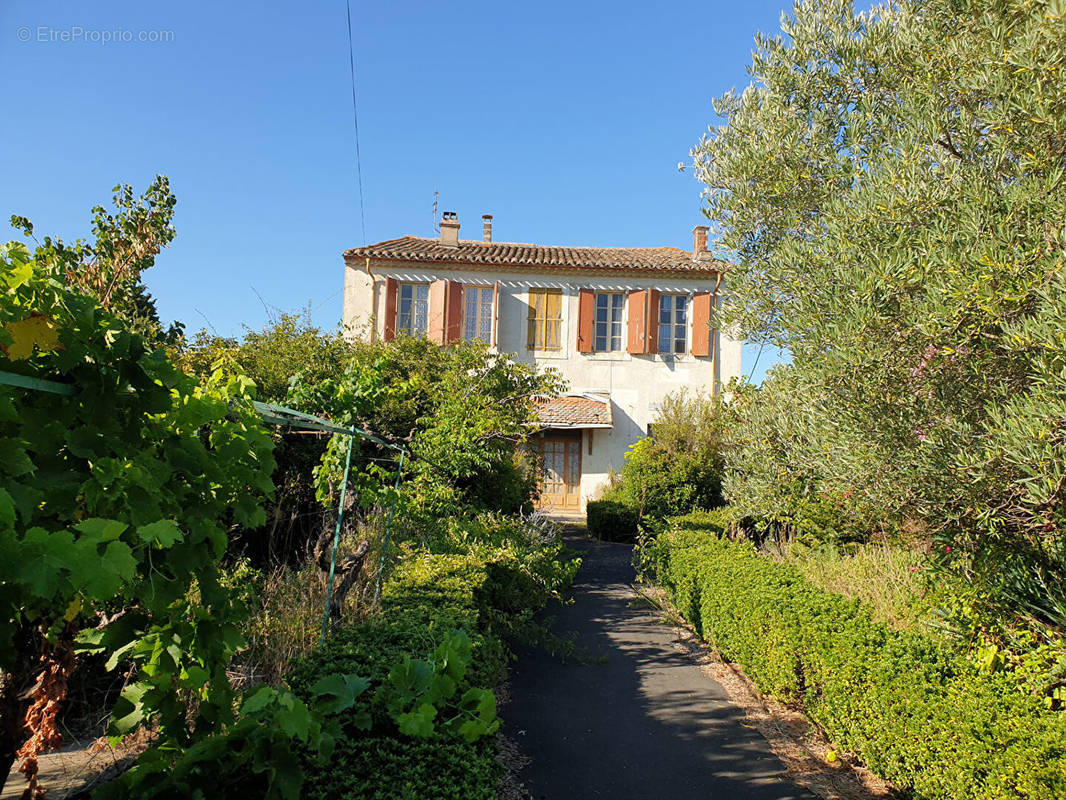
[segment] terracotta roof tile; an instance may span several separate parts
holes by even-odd
[[[538,411],[538,420],[545,428],[562,427],[607,426],[613,425],[610,399],[605,396],[600,397],[585,395],[565,395],[556,397],[543,397],[537,399]]]
[[[532,268],[552,268],[713,273],[724,269],[726,265],[712,259],[696,259],[690,253],[675,247],[641,248],[573,247],[498,242],[460,241],[457,247],[443,246],[439,240],[412,236],[406,236],[359,248],[348,249],[344,254],[346,260],[376,259],[407,262],[466,265],[502,266]]]

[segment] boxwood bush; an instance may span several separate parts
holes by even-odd
[[[835,742],[906,793],[923,798],[986,800],[1023,797],[1038,800],[1066,797],[1066,715],[1046,710],[1040,699],[1022,691],[1008,673],[984,671],[945,644],[915,631],[897,631],[873,620],[857,601],[812,587],[793,567],[761,556],[751,544],[721,538],[722,528],[706,518],[673,520],[641,553],[682,614],[723,656],[741,665],[761,690],[785,701],[798,704]]]
[[[637,536],[639,518],[636,511],[623,503],[612,500],[600,500],[587,503],[587,526],[590,535],[594,538],[606,541],[625,542],[633,542]]]

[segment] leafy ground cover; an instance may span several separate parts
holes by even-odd
[[[556,545],[537,557],[541,571],[549,570],[558,576],[559,583],[552,587],[537,579],[527,563],[499,551],[493,561],[486,560],[483,553],[457,554],[410,553],[390,579],[383,593],[381,614],[361,624],[336,632],[327,645],[296,666],[290,678],[297,693],[305,693],[322,675],[338,672],[355,672],[383,682],[395,661],[421,652],[450,630],[466,630],[471,642],[471,669],[458,686],[459,694],[475,686],[493,686],[504,677],[508,653],[506,639],[514,630],[510,615],[530,613],[571,578],[578,562],[558,562],[561,551]],[[385,703],[373,709],[374,726],[368,735],[349,736],[340,741],[330,763],[310,770],[303,796],[318,798],[496,798],[499,776],[495,740],[488,738],[469,741],[445,731],[419,731],[409,736],[389,717]]]

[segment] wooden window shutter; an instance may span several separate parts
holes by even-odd
[[[383,338],[385,342],[390,342],[395,338],[395,334],[397,318],[397,305],[398,283],[394,278],[386,278],[385,285],[386,285],[385,300],[384,319]]]
[[[431,342],[441,345],[445,344],[445,309],[447,280],[439,279],[430,283],[427,335]]]
[[[630,291],[628,297],[628,322],[627,351],[632,354],[641,354],[646,352],[646,316],[647,290]]]
[[[592,289],[582,288],[579,292],[577,335],[577,351],[581,353],[593,353],[594,334],[594,293]]]
[[[707,292],[695,292],[692,301],[692,321],[691,354],[695,356],[706,357],[711,355],[711,294]]]
[[[463,327],[463,295],[464,287],[460,281],[446,281],[444,321],[445,325],[444,338],[444,343],[450,345],[457,343],[462,339]]]
[[[528,305],[527,348],[533,351],[536,341],[537,319],[540,314],[538,308],[544,301],[544,294],[532,289],[529,292]]]
[[[544,338],[543,345],[544,349],[557,350],[562,348],[562,321],[563,292],[556,290],[549,290],[545,295],[546,303],[545,307]]]
[[[659,302],[660,294],[659,290],[649,289],[647,303],[647,323],[646,346],[645,353],[653,354],[658,352],[659,310]]]
[[[492,338],[491,344],[495,347],[498,346],[499,305],[499,283],[495,282],[493,286],[493,315]]]

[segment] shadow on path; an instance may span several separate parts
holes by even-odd
[[[794,785],[784,774],[784,768],[757,731],[741,723],[742,712],[731,704],[724,689],[710,678],[675,641],[671,628],[659,623],[659,614],[634,603],[631,546],[590,541],[585,536],[568,538],[567,545],[582,551],[584,562],[573,587],[574,604],[555,609],[554,634],[573,637],[576,644],[604,663],[563,662],[541,650],[520,649],[511,673],[510,700],[502,712],[506,733],[530,760],[517,776],[536,799],[611,798],[691,800],[816,800],[816,796]]]

